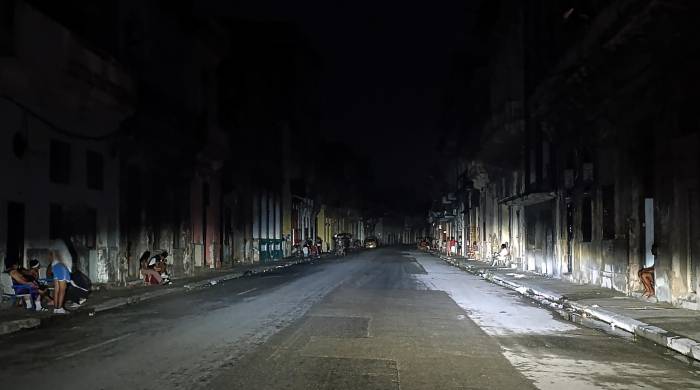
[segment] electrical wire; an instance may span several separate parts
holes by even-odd
[[[118,134],[122,130],[121,126],[105,134],[95,136],[91,135],[87,135],[65,129],[59,126],[37,113],[27,106],[11,97],[6,95],[0,95],[4,99],[12,103],[24,111],[26,121],[26,114],[28,114],[41,122],[55,132],[67,137],[77,139],[98,141],[110,138]]]

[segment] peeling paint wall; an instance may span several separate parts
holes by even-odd
[[[25,115],[20,107],[0,98],[0,117],[9,131],[0,132],[0,144],[13,145],[13,136],[19,132],[26,137],[27,149],[21,157],[10,153],[4,153],[0,165],[0,174],[9,185],[0,186],[0,247],[5,259],[9,229],[19,229],[19,226],[8,226],[8,201],[23,205],[24,230],[20,233],[24,238],[24,257],[25,263],[31,258],[37,257],[45,267],[49,259],[45,256],[52,247],[50,233],[51,222],[50,213],[51,205],[61,208],[65,224],[77,218],[81,223],[70,227],[76,244],[90,245],[80,247],[79,258],[74,260],[76,267],[96,278],[95,282],[104,282],[117,274],[118,264],[106,254],[110,247],[118,252],[118,161],[110,155],[107,141],[88,141],[66,137],[57,133],[37,119]],[[49,173],[52,140],[58,140],[69,146],[70,171],[67,183],[55,183],[50,180]],[[103,163],[103,190],[86,188],[86,151],[100,153]],[[92,226],[82,224],[85,213],[93,209],[95,219]]]
[[[657,167],[655,178],[657,195],[655,205],[655,234],[659,253],[656,259],[657,296],[662,300],[673,302],[681,300],[697,301],[697,285],[700,256],[697,240],[699,236],[697,219],[700,218],[700,211],[697,206],[700,186],[700,159],[697,153],[700,142],[700,136],[696,133],[668,137],[658,142],[657,155],[666,157]]]

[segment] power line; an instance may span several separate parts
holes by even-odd
[[[96,136],[83,134],[65,129],[49,120],[22,103],[7,95],[1,95],[2,98],[14,104],[28,114],[41,122],[55,132],[70,138],[98,141],[107,139],[116,135],[121,129],[121,127],[117,127],[116,129],[104,134]]]

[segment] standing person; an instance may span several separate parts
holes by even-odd
[[[319,237],[316,238],[316,243],[318,255],[320,258],[320,256],[323,251],[322,252],[323,246],[323,240]]]
[[[64,307],[67,285],[71,282],[70,270],[59,256],[56,251],[52,251],[52,260],[51,265],[54,283],[54,314],[67,314]]]

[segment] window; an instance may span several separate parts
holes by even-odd
[[[61,205],[53,203],[50,204],[49,223],[49,239],[58,239],[62,238],[63,232],[63,210]]]
[[[55,183],[59,183],[68,184],[70,181],[71,161],[70,157],[70,146],[68,143],[56,140],[51,140],[50,147],[50,180]]]
[[[103,190],[104,164],[103,157],[100,153],[88,150],[86,153],[86,171],[87,187],[90,189],[99,190]]]
[[[614,186],[611,185],[602,187],[602,208],[603,240],[610,240],[615,238],[615,207]]]
[[[96,249],[97,224],[97,210],[92,208],[87,210],[86,221],[86,247],[92,249]]]
[[[202,203],[204,207],[208,207],[210,204],[210,189],[209,185],[206,181],[202,186]]]
[[[583,197],[581,212],[582,210],[581,221],[582,242],[592,242],[592,202],[590,196]]]
[[[14,52],[13,29],[15,21],[15,1],[2,1],[0,4],[0,56],[13,56]]]

